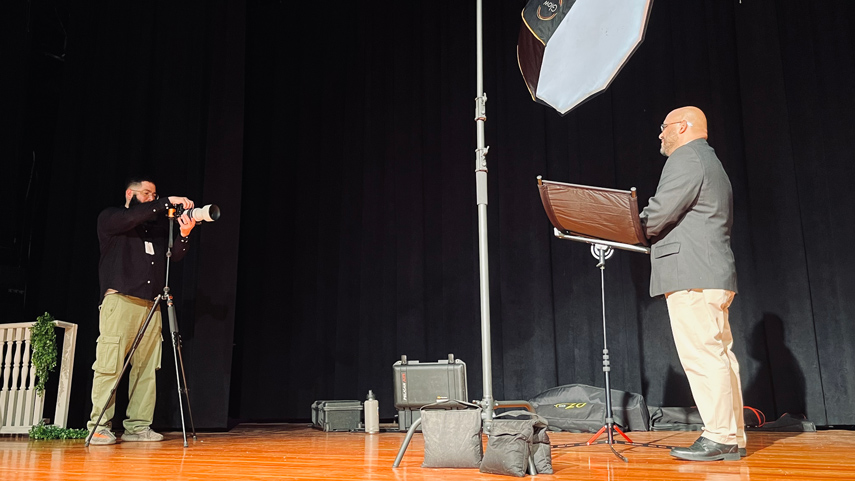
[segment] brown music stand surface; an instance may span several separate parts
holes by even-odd
[[[606,241],[599,243],[615,247],[647,252],[649,244],[640,223],[637,197],[635,187],[628,191],[564,183],[545,180],[538,176],[538,187],[543,205],[547,215],[555,229],[561,233],[590,238],[592,242],[597,240]],[[556,236],[561,237],[556,231]]]

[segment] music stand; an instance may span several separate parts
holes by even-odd
[[[674,446],[634,442],[614,423],[610,384],[610,360],[607,337],[605,306],[604,272],[606,261],[618,249],[649,254],[650,248],[640,223],[636,189],[628,191],[548,181],[538,175],[537,180],[542,202],[547,215],[554,228],[554,235],[560,239],[587,243],[591,245],[591,253],[598,261],[596,266],[600,269],[603,337],[603,368],[605,387],[606,410],[603,427],[586,442],[551,446],[555,448],[606,444],[620,460],[629,461],[614,449],[613,444],[619,444],[670,449]],[[625,441],[614,440],[616,431]],[[596,441],[605,432],[606,440]]]

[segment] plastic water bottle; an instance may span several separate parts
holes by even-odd
[[[375,433],[379,432],[379,405],[372,390],[369,390],[366,401],[364,403],[365,431],[367,433]]]

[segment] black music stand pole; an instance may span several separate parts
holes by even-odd
[[[591,244],[591,253],[598,262],[596,267],[600,269],[603,340],[603,354],[602,369],[604,374],[606,409],[604,424],[587,442],[557,445],[552,445],[553,448],[584,446],[599,444],[607,444],[614,454],[624,462],[628,462],[627,458],[616,451],[613,445],[618,444],[671,449],[675,446],[660,445],[653,443],[640,443],[632,441],[620,428],[614,421],[610,380],[610,355],[608,347],[605,302],[605,290],[604,273],[606,262],[614,253],[613,247],[649,254],[650,249],[647,247],[632,245],[573,235],[563,233],[556,228],[554,231],[557,238],[578,241]],[[625,441],[615,440],[615,433],[619,434]],[[605,433],[607,439],[598,441],[596,440]]]

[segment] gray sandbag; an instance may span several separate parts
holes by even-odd
[[[489,436],[486,450],[481,464],[480,471],[486,473],[522,477],[531,472],[529,468],[531,461],[537,472],[531,474],[552,474],[551,447],[547,432],[547,425],[546,420],[537,414],[524,411],[511,411],[499,415],[494,418]]]
[[[422,467],[429,468],[476,468],[480,466],[483,452],[482,441],[482,430],[481,409],[477,405],[460,401],[426,405],[420,409],[421,425],[424,441],[424,459]]]
[[[529,473],[532,474],[553,474],[551,454],[551,447],[550,440],[547,433],[548,427],[545,420],[541,418],[542,422],[534,423],[534,430],[530,446],[531,446],[532,456],[537,473]]]
[[[494,419],[488,439],[487,447],[480,465],[480,472],[486,473],[521,477],[525,476],[530,456],[530,448],[529,441],[533,435],[533,427],[531,422],[527,420]]]

